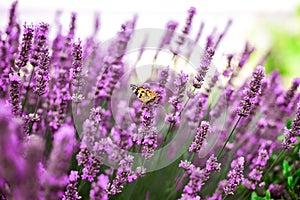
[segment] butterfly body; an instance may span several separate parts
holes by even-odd
[[[143,105],[146,105],[156,100],[157,95],[154,91],[147,88],[141,87],[139,87],[133,84],[130,85],[133,91],[137,97],[141,100]]]

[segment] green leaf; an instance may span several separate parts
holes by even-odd
[[[292,189],[293,181],[293,177],[292,176],[288,176],[288,180],[287,178],[288,182],[288,186],[291,190]]]
[[[256,192],[253,191],[251,194],[251,200],[255,200],[255,199],[257,196]]]
[[[299,180],[299,176],[296,176],[296,177],[291,186],[292,186],[291,189],[293,189],[298,182]]]
[[[283,170],[283,172],[284,176],[288,177],[290,174],[290,167],[287,161],[284,160],[282,164]]]
[[[265,198],[264,198],[257,196],[256,192],[253,191],[251,194],[251,200],[265,200]]]
[[[291,126],[293,120],[291,119],[287,121],[286,126],[288,130],[289,128],[290,130]]]
[[[253,199],[258,200],[265,200],[265,198],[260,197],[256,197]]]
[[[271,200],[271,195],[269,190],[266,191],[266,195],[265,199],[267,200]]]

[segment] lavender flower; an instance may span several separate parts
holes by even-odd
[[[34,40],[33,44],[32,55],[30,59],[30,62],[34,68],[39,65],[40,53],[45,52],[43,51],[47,50],[46,46],[48,30],[49,28],[49,24],[43,23],[40,24],[40,25],[36,27]]]
[[[0,101],[0,127],[1,131],[0,138],[0,177],[6,181],[10,186],[10,187],[13,192],[13,199],[25,199],[22,196],[24,191],[23,188],[25,179],[24,179],[26,172],[26,164],[24,159],[21,154],[23,147],[21,133],[21,127],[20,120],[16,119],[12,114],[9,108],[5,105],[3,101]]]
[[[232,161],[231,165],[231,169],[228,174],[227,177],[228,177],[228,181],[224,188],[223,188],[226,195],[233,195],[238,186],[238,185],[244,178],[243,174],[244,168],[244,157],[240,157],[235,160]]]
[[[26,163],[25,167],[26,173],[24,177],[22,182],[26,184],[21,184],[20,187],[19,191],[22,196],[17,199],[39,199],[40,197],[40,189],[41,185],[40,180],[39,178],[41,174],[39,172],[39,165],[43,158],[43,154],[45,143],[42,137],[36,135],[32,135],[28,137],[27,145],[26,143],[25,146],[25,157]]]
[[[188,169],[187,172],[189,175],[190,180],[184,188],[180,199],[178,200],[196,199],[200,199],[200,196],[197,194],[201,189],[205,182],[209,179],[209,176],[214,170],[215,172],[220,171],[220,163],[217,163],[217,159],[215,158],[213,154],[212,154],[206,163],[206,167],[203,169],[198,168],[200,167],[196,167],[192,164],[186,162],[182,162],[179,166],[185,168],[183,169]]]
[[[97,179],[97,182],[93,182],[91,187],[90,194],[90,199],[93,200],[108,200],[108,195],[107,191],[109,187],[109,180],[108,176],[104,175],[105,174],[100,174]]]
[[[182,31],[182,35],[179,37],[177,42],[180,47],[183,43],[184,43],[186,38],[185,37],[190,33],[192,21],[194,16],[196,12],[196,9],[193,7],[191,7],[188,11],[188,17],[187,17],[185,25]],[[179,52],[175,52],[176,54]]]
[[[202,147],[204,147],[206,144],[206,137],[210,132],[210,126],[209,122],[205,121],[202,121],[200,126],[201,127],[197,128],[197,133],[195,137],[193,142],[192,143],[189,148],[189,151],[192,152],[199,153]]]
[[[81,195],[80,197],[77,191],[77,188],[78,180],[80,176],[79,176],[77,171],[71,171],[70,173],[67,187],[63,197],[62,196],[62,200],[77,200],[81,199]]]
[[[12,113],[16,116],[19,116],[20,114],[21,108],[21,104],[20,100],[21,96],[20,97],[21,80],[18,74],[9,74],[9,85],[10,83],[9,98],[10,96],[9,101],[12,109]]]
[[[255,188],[261,180],[263,171],[266,166],[269,157],[268,153],[266,149],[260,149],[259,152],[258,157],[254,159],[254,162],[250,168],[251,170],[248,176],[249,178],[243,180],[243,184],[248,188],[254,190],[255,190]]]
[[[116,176],[111,185],[109,190],[109,194],[115,195],[121,192],[124,186],[128,181],[128,178],[132,172],[131,168],[133,163],[133,156],[127,155],[124,159],[120,161]]]
[[[268,189],[270,192],[272,197],[277,198],[278,198],[282,197],[284,188],[284,185],[276,184],[270,184],[268,188]]]
[[[188,79],[188,75],[187,75],[181,71],[176,77],[176,78],[174,82],[176,88],[175,89],[175,94],[169,98],[169,102],[172,106],[173,107],[173,111],[167,115],[165,120],[171,123],[175,123],[173,124],[179,123],[179,115],[181,111],[182,107],[182,98],[184,97],[183,94],[186,88],[186,86]]]
[[[300,78],[295,78],[293,81],[291,88],[287,91],[285,95],[278,98],[277,100],[277,104],[279,104],[279,106],[280,106],[282,110],[286,110],[287,109],[289,105],[292,101],[294,97],[298,87],[299,87],[300,83]]]
[[[100,107],[96,107],[98,108],[93,108],[91,109],[89,118],[84,122],[83,126],[82,137],[82,141],[80,147],[80,151],[77,155],[76,157],[78,162],[78,165],[83,167],[82,172],[82,178],[85,179],[89,180],[91,182],[93,181],[99,171],[99,167],[100,167],[102,161],[100,155],[96,159],[95,156],[90,152],[96,150],[97,150],[98,154],[99,155],[100,151],[100,150],[105,149],[105,140],[101,140],[97,141],[97,145],[96,146],[95,135],[97,134],[97,130],[100,126],[101,119],[102,121],[104,117],[104,110]]]
[[[83,72],[82,69],[83,71],[82,63],[83,65],[82,50],[81,42],[82,41],[78,40],[78,43],[74,43],[73,46],[72,52],[73,60],[71,71],[72,79],[72,84],[74,88],[73,91],[74,92],[72,98],[73,102],[78,103],[82,102],[82,101],[84,98],[82,94],[81,93],[82,88],[84,84],[83,78],[84,78]]]
[[[73,126],[67,125],[63,125],[54,135],[53,149],[49,159],[47,168],[44,176],[45,192],[47,199],[55,199],[62,198],[63,194],[63,190],[66,186],[68,182],[67,172],[69,168],[69,164],[71,160],[75,143],[76,145],[75,132]]]
[[[232,65],[232,60],[234,55],[232,54],[231,54],[227,56],[227,63],[226,68],[223,72],[222,74],[226,77],[228,77],[232,74],[233,70]]]
[[[245,48],[241,58],[238,65],[239,68],[242,68],[249,59],[250,55],[252,54],[255,49],[254,47],[250,48],[248,41],[245,45]]]
[[[194,129],[199,127],[202,120],[206,111],[205,108],[208,99],[208,95],[201,92],[197,92],[196,95],[191,97],[192,98],[193,98],[189,103],[187,107],[186,106],[187,112],[186,110],[185,114],[189,121],[188,123],[191,129]]]
[[[248,87],[244,91],[244,96],[240,103],[240,105],[238,108],[237,113],[242,117],[247,117],[249,114],[253,106],[253,105],[256,101],[258,95],[260,94],[261,90],[262,81],[264,77],[264,68],[261,66],[257,66],[256,70],[252,75],[253,77]]]
[[[195,77],[193,81],[193,85],[195,88],[200,89],[202,86],[203,82],[208,70],[212,60],[213,56],[215,52],[216,51],[212,48],[207,48],[201,58],[200,66],[198,68],[198,73]]]
[[[296,136],[300,136],[300,102],[298,102],[297,109],[296,117],[295,118],[292,122],[291,127],[291,129],[287,129],[286,127],[284,133],[285,137],[282,142],[282,145],[284,149],[288,150],[294,147],[291,145],[297,142]]]
[[[44,95],[47,91],[49,78],[49,65],[50,63],[49,50],[46,48],[41,47],[43,48],[39,54],[39,58],[37,68],[35,72],[34,81],[35,81],[34,92],[36,94],[39,96],[40,96]]]
[[[19,73],[21,69],[23,69],[26,65],[29,59],[30,51],[31,53],[33,35],[34,29],[30,26],[26,26],[26,23],[24,26],[24,31],[22,40],[22,44],[19,51],[21,51],[20,52],[17,59],[15,64],[16,66],[16,72],[18,72]]]

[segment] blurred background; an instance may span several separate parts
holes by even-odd
[[[247,40],[256,48],[256,52],[252,56],[252,64],[257,63],[259,59],[271,49],[271,54],[266,62],[267,73],[276,68],[283,76],[283,82],[286,87],[290,86],[291,79],[295,77],[300,77],[300,1],[294,0],[283,1],[279,0],[248,1],[226,0],[228,1],[216,0],[205,1],[193,0],[164,0],[160,1],[156,0],[129,0],[125,1],[117,0],[46,0],[42,1],[36,0],[19,0],[17,12],[19,17],[18,20],[23,24],[24,22],[36,24],[40,22],[46,22],[54,25],[56,11],[61,11],[60,21],[63,26],[63,31],[67,32],[69,24],[71,12],[76,12],[78,17],[77,22],[76,37],[83,39],[91,35],[93,30],[95,13],[99,13],[101,20],[101,26],[99,35],[99,39],[103,41],[113,37],[120,28],[121,23],[132,18],[134,14],[138,14],[137,28],[164,28],[167,20],[175,20],[180,22],[180,30],[185,22],[187,10],[192,6],[197,9],[197,16],[194,18],[191,37],[195,36],[199,28],[201,21],[205,22],[204,35],[210,34],[215,26],[221,32],[229,19],[233,19],[233,23],[231,27],[218,50],[222,54],[233,53],[242,51]],[[2,0],[0,3],[0,25],[1,29],[6,26],[8,19],[8,13],[12,0]],[[54,35],[57,31],[55,26],[52,26],[50,34]],[[204,42],[204,36],[201,41]]]

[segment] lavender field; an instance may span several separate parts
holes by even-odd
[[[192,22],[199,14],[193,6],[187,11],[184,25],[174,21],[167,21],[162,29],[135,29],[139,16],[133,14],[131,19],[125,19],[118,32],[105,41],[99,40],[98,33],[102,28],[99,14],[95,16],[93,30],[88,38],[78,38],[76,32],[81,28],[76,25],[79,16],[74,11],[69,18],[69,24],[53,23],[45,21],[35,24],[29,21],[20,24],[18,2],[14,2],[7,12],[8,20],[4,29],[0,29],[0,200],[75,200],[80,199],[103,200],[113,199],[146,200],[194,200],[249,199],[253,200],[288,199],[300,199],[300,95],[299,91],[300,77],[292,79],[287,89],[283,86],[281,74],[276,70],[269,72],[264,66],[272,51],[261,55],[258,62],[251,62],[251,56],[256,50],[251,42],[239,41],[245,45],[242,52],[223,53],[224,63],[215,63],[214,59],[233,22],[229,19],[224,27],[217,27],[205,35],[206,23],[196,24]],[[191,36],[191,31],[196,31],[195,36]]]

